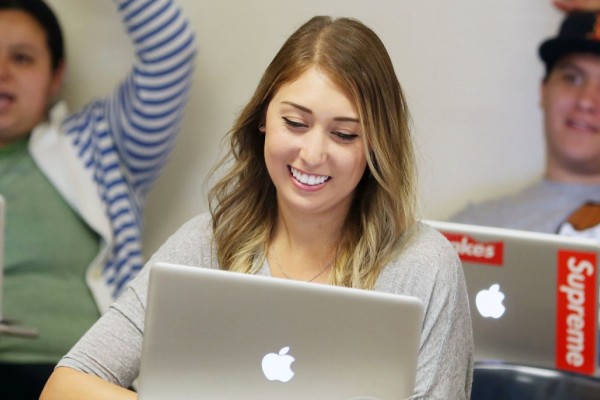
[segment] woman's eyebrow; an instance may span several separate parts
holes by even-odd
[[[304,106],[288,101],[282,101],[281,104],[284,104],[289,105],[311,115],[313,114],[312,110]],[[333,118],[335,121],[339,121],[352,122],[359,123],[359,119],[354,117],[346,117],[341,116]]]
[[[288,101],[282,101],[281,104],[284,104],[289,105],[302,111],[311,114],[313,114],[312,110],[311,110],[308,108],[292,102]]]

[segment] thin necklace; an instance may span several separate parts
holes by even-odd
[[[271,246],[270,251],[275,263],[280,271],[287,279],[294,280],[299,280],[294,278],[293,278],[286,273],[283,268],[276,254],[273,246]],[[332,265],[333,261],[336,258],[333,258],[330,262],[326,264],[324,268],[323,268],[315,275],[310,279],[305,281],[306,282],[312,282],[318,278],[320,276]],[[321,266],[321,264],[319,261],[319,265]]]

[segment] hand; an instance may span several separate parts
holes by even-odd
[[[81,399],[92,400],[104,400],[108,399],[115,400],[137,400],[137,394],[133,392],[103,380],[95,376],[66,367],[58,367],[53,372],[43,390],[40,400],[77,400]]]
[[[578,11],[600,11],[600,0],[552,0],[555,7],[565,12]]]

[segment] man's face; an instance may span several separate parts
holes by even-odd
[[[544,113],[544,119],[547,153],[547,174],[549,179],[578,183],[600,183],[600,56],[580,53],[569,55],[558,61],[541,87],[541,107]]]

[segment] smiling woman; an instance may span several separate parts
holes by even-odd
[[[267,170],[276,189],[278,208],[283,215],[294,214],[294,218],[310,218],[331,222],[330,226],[340,225],[349,212],[355,189],[366,170],[365,142],[362,136],[361,127],[355,105],[348,94],[317,67],[310,67],[295,80],[282,86],[277,92],[267,108],[264,128],[260,128],[265,134],[264,157]],[[335,249],[325,249],[325,259],[313,264],[314,268],[310,268],[305,265],[287,265],[293,276],[310,276],[319,271],[326,261],[332,259]],[[278,248],[280,253],[287,254],[291,251],[286,241],[277,242],[275,235],[271,245]]]
[[[407,107],[390,59],[382,42],[372,30],[355,19],[317,16],[307,21],[288,39],[267,68],[254,94],[229,131],[230,151],[214,170],[226,169],[209,194],[210,212],[189,221],[163,245],[151,260],[329,284],[419,297],[426,306],[413,399],[468,399],[471,388],[473,345],[465,283],[458,257],[449,243],[436,231],[415,220],[416,190],[413,149]],[[124,392],[139,372],[149,268],[145,268],[125,293],[59,364],[41,399],[76,399],[133,398],[133,394]]]

